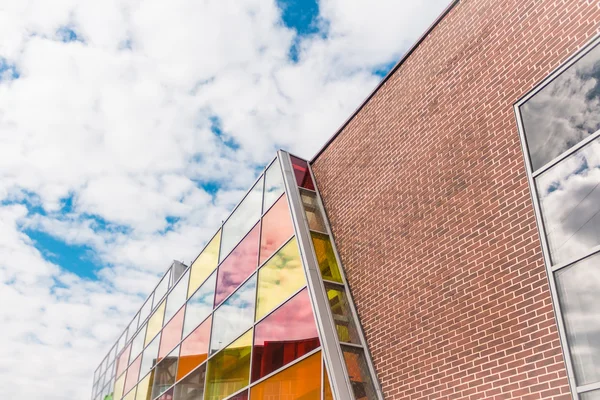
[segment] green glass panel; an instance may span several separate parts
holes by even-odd
[[[267,314],[291,296],[300,289],[306,285],[306,280],[303,269],[297,244],[296,239],[293,238],[282,248],[266,263],[260,268],[258,278],[258,286],[257,303],[255,320],[258,320]]]
[[[208,361],[206,400],[213,400],[222,399],[240,390],[249,384],[250,366],[250,361],[253,333],[251,329],[230,345],[218,353]]]
[[[337,262],[329,236],[315,232],[311,232],[312,239],[314,247],[321,273],[323,279],[343,283]]]

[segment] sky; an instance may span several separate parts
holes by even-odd
[[[152,0],[0,0],[0,327],[0,386],[10,389],[12,398],[32,400],[90,399],[93,372],[174,258],[189,263],[199,252],[279,147],[310,159],[448,4],[449,0]]]

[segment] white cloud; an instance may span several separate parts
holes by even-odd
[[[372,69],[397,59],[444,7],[448,0],[414,1],[379,0],[375,4],[351,0],[322,0],[319,24],[327,27],[327,36],[316,35],[302,38],[298,63],[287,58],[296,32],[284,26],[274,0],[174,0],[109,0],[98,2],[70,0],[3,1],[0,7],[0,56],[19,71],[19,79],[0,79],[0,202],[0,275],[0,305],[2,327],[0,335],[0,384],[11,388],[13,397],[27,399],[69,399],[89,397],[93,370],[156,282],[156,278],[175,258],[190,262],[254,179],[257,169],[267,163],[280,147],[310,158],[379,80]],[[96,281],[85,280],[46,260],[23,232],[25,228],[44,231],[69,244],[91,247],[102,268]],[[82,42],[62,43],[58,31],[65,26],[74,31]],[[205,192],[197,183],[217,181],[222,188],[214,197]],[[223,138],[210,131],[215,118],[220,121]],[[65,198],[72,198],[72,207],[64,212]],[[30,208],[11,203],[25,200]],[[236,143],[236,149],[225,144],[228,139]],[[179,219],[168,225],[167,217]]]

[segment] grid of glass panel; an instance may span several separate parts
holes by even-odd
[[[93,400],[105,398],[135,400],[247,399],[251,392],[254,399],[276,395],[287,385],[287,399],[320,399],[322,358],[321,345],[286,196],[279,161],[274,160],[219,231],[187,270],[169,271],[143,306],[132,333],[125,332],[113,351],[112,361],[107,358],[103,363],[114,364],[114,384],[107,389],[93,394]],[[102,364],[95,376],[95,389],[101,378]]]
[[[517,112],[527,160],[527,167],[537,207],[544,251],[553,293],[558,302],[555,306],[560,314],[559,325],[565,348],[566,359],[574,376],[573,386],[577,387],[575,398],[592,399],[597,397],[600,389],[600,171],[600,60],[600,46],[597,41],[582,51],[555,75],[517,105]]]

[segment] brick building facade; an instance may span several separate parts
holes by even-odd
[[[600,2],[573,0],[462,0],[454,3],[311,162],[385,399],[570,399],[578,384],[569,379],[541,245],[515,112],[513,105],[598,34],[600,27]],[[598,392],[587,392],[580,399],[600,399]]]

